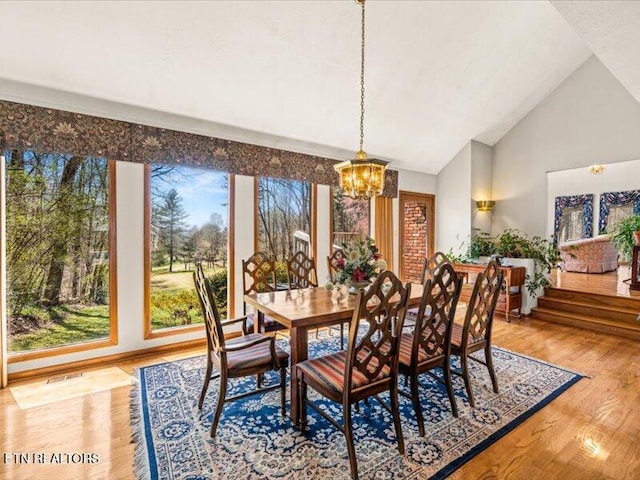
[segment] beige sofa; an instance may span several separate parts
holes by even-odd
[[[595,237],[561,243],[558,247],[560,251],[562,260],[562,270],[573,272],[594,273],[602,273],[618,269],[618,252],[613,244],[607,235],[600,235]]]

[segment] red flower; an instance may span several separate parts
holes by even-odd
[[[353,279],[358,282],[365,281],[366,279],[366,275],[364,271],[363,271],[358,267],[354,270],[353,275]]]
[[[340,258],[336,260],[336,266],[341,269],[344,269],[345,264],[345,260],[344,258]]]
[[[381,257],[382,256],[378,253],[375,253],[373,256],[374,260],[379,260]]]

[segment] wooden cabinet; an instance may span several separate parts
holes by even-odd
[[[525,267],[500,266],[504,274],[504,285],[496,306],[496,311],[500,313],[504,313],[507,321],[510,322],[510,313],[517,309],[517,317],[521,318],[522,299],[524,284],[526,275],[526,271]],[[465,282],[463,285],[460,298],[461,302],[467,303],[470,299],[477,274],[484,271],[487,266],[484,264],[458,263],[453,265],[455,271],[465,276]]]

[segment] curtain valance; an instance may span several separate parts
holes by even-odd
[[[144,163],[180,164],[223,171],[247,176],[265,176],[306,181],[338,187],[338,175],[333,169],[336,160],[218,138],[159,128],[59,110],[0,100],[0,149],[35,150],[41,152],[67,153],[76,155],[105,157],[115,160]],[[396,197],[398,188],[398,172],[388,169],[383,196]]]

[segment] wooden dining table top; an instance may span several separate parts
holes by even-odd
[[[296,327],[313,327],[339,321],[345,321],[350,319],[356,306],[356,295],[348,294],[346,287],[342,287],[338,290],[320,287],[261,293],[245,294],[244,299],[247,304],[267,315],[289,328]],[[422,296],[423,288],[422,284],[412,284],[408,306],[414,306],[418,305]]]

